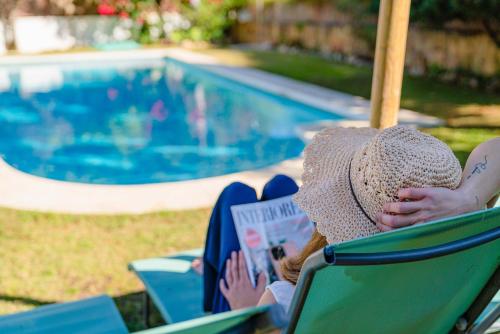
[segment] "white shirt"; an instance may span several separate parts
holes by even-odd
[[[285,311],[288,312],[291,302],[295,290],[295,286],[288,281],[284,280],[282,281],[276,281],[266,287],[266,289],[270,290],[278,304],[284,307]]]

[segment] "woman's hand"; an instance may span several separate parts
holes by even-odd
[[[474,197],[459,189],[453,190],[445,188],[405,188],[398,191],[399,202],[386,203],[383,208],[383,212],[377,215],[377,226],[382,231],[387,231],[420,223],[431,221],[440,218],[457,215],[467,212],[481,209],[479,204]]]
[[[223,278],[220,281],[220,289],[223,295],[227,300],[232,310],[255,306],[257,305],[264,292],[266,283],[266,279],[264,274],[260,273],[257,280],[257,284],[255,288],[252,285],[249,278],[245,260],[242,250],[237,253],[232,251],[231,258],[226,261],[225,283]]]

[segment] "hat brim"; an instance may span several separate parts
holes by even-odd
[[[316,225],[318,232],[326,237],[329,244],[338,243],[375,234],[379,231],[359,206],[352,192],[349,179],[349,168],[351,160],[357,151],[362,149],[379,131],[372,128],[328,128],[318,133],[304,151],[304,171],[302,177],[302,185],[294,197],[296,203]]]

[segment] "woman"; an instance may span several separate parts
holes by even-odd
[[[305,150],[304,172],[302,178],[303,184],[293,199],[316,225],[317,230],[310,242],[297,257],[287,259],[282,262],[282,274],[285,280],[280,282],[275,282],[268,286],[260,299],[259,304],[279,303],[288,310],[302,266],[311,254],[329,244],[335,244],[358,238],[370,236],[379,232],[376,222],[377,214],[382,211],[384,204],[396,200],[399,188],[409,188],[438,187],[455,190],[459,185],[462,172],[459,162],[447,145],[435,138],[408,127],[397,126],[380,131],[369,128],[337,128],[327,129],[317,134]],[[249,284],[244,261],[240,254],[233,253],[226,266],[226,279],[219,282],[222,293],[229,302],[231,309],[255,305],[256,296],[263,291],[263,287],[252,288]]]

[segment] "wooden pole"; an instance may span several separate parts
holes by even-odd
[[[372,127],[383,129],[397,124],[397,115],[399,111],[402,81],[403,77],[405,52],[411,0],[381,0],[379,12],[373,77],[372,80],[371,103],[371,118],[370,122]]]

